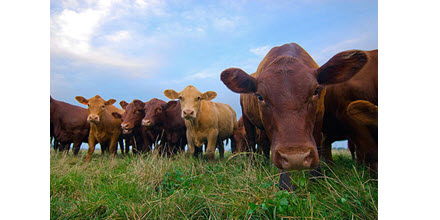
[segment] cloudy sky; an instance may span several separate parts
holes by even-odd
[[[325,0],[267,1],[192,1],[188,0],[170,1],[146,0],[86,0],[82,1],[63,0],[50,2],[50,93],[55,99],[78,105],[74,97],[80,95],[89,98],[98,94],[107,99],[125,100],[129,102],[135,99],[147,101],[153,98],[168,100],[162,93],[166,88],[180,91],[189,84],[193,85],[203,92],[210,90],[216,91],[219,95],[214,101],[230,104],[240,117],[239,95],[232,93],[219,80],[221,71],[230,67],[239,67],[249,73],[255,72],[260,61],[271,48],[287,43],[296,42],[309,52],[318,64],[322,65],[333,55],[343,50],[356,49],[370,50],[378,47],[378,7],[376,1],[329,1]]]

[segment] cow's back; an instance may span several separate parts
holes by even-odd
[[[218,117],[218,122],[219,140],[223,140],[232,136],[234,131],[237,127],[237,121],[236,114],[233,108],[227,104],[214,102],[214,105],[216,109],[217,119]]]
[[[343,83],[333,85],[329,85],[326,90],[325,101],[325,107],[326,111],[333,112],[338,117],[345,113],[347,107],[352,101],[361,100],[365,100],[369,101],[375,105],[379,104],[378,103],[378,50],[371,51],[365,51],[368,57],[368,61],[366,65],[362,68],[362,70],[358,73],[351,79]]]

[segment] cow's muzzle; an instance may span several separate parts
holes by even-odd
[[[275,165],[279,168],[285,170],[303,170],[312,169],[317,166],[319,161],[319,157],[317,151],[315,147],[307,146],[300,147],[279,147],[280,150],[275,150],[272,158]]]

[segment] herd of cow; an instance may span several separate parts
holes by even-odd
[[[73,153],[77,154],[83,141],[90,145],[85,160],[90,160],[96,144],[100,143],[102,151],[115,155],[118,143],[122,153],[128,153],[131,144],[133,153],[144,153],[156,149],[162,154],[172,155],[184,151],[186,145],[188,154],[196,156],[202,152],[205,144],[206,157],[210,160],[214,158],[215,148],[219,149],[220,158],[224,155],[224,140],[230,140],[232,152],[257,152],[256,147],[282,171],[316,169],[320,158],[332,163],[331,145],[334,141],[348,140],[350,150],[358,163],[364,163],[370,167],[373,173],[377,173],[378,151],[377,118],[378,90],[378,50],[369,51],[353,50],[338,53],[320,67],[304,49],[295,43],[272,48],[260,63],[256,72],[250,75],[238,68],[230,68],[223,71],[220,76],[222,82],[232,91],[240,94],[242,117],[237,122],[236,113],[229,105],[210,101],[218,95],[212,91],[202,93],[190,85],[180,92],[165,90],[164,95],[172,100],[167,102],[155,98],[145,102],[135,99],[130,103],[120,101],[121,109],[114,106],[115,99],[104,100],[98,95],[89,99],[79,96],[75,97],[78,102],[89,107],[86,109],[50,98],[51,117],[51,139],[54,138],[54,149],[68,150],[73,142]],[[281,179],[288,177],[285,172],[281,172]]]

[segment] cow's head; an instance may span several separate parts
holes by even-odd
[[[140,100],[134,99],[129,105],[127,102],[123,101],[120,102],[121,107],[125,110],[123,114],[122,115],[116,112],[112,113],[113,117],[117,118],[122,120],[121,126],[123,134],[128,134],[132,132],[133,128],[139,125],[140,125],[141,121],[145,114],[144,110],[145,103]]]
[[[378,124],[378,107],[372,103],[368,101],[364,100],[358,100],[350,103],[347,107],[347,115],[351,118],[364,124],[367,125],[377,126]]]
[[[320,68],[312,68],[304,63],[299,59],[288,56],[281,56],[270,63],[260,74],[258,78],[254,78],[238,68],[231,68],[224,70],[221,74],[221,80],[232,91],[238,93],[253,93],[258,103],[262,123],[271,143],[272,161],[278,168],[285,170],[293,170],[312,169],[318,165],[319,159],[316,144],[313,135],[313,130],[317,112],[317,104],[319,100],[324,98],[321,93],[325,85],[343,82],[355,75],[367,62],[367,55],[361,51],[346,51],[336,55]]]
[[[181,104],[182,114],[182,118],[187,119],[185,120],[195,119],[200,108],[201,102],[202,100],[209,101],[213,99],[217,96],[216,92],[212,91],[208,91],[204,93],[202,93],[193,86],[189,85],[183,90],[179,93],[171,89],[163,91],[165,96],[171,99],[179,99]]]
[[[107,102],[98,95],[96,95],[96,96],[89,99],[85,99],[84,97],[80,96],[76,96],[75,99],[80,103],[88,106],[88,116],[87,121],[91,123],[98,124],[100,121],[105,110],[106,106],[114,104],[117,101],[114,99],[109,99]]]
[[[160,126],[164,120],[165,114],[165,107],[167,103],[165,101],[155,98],[152,99],[146,103],[144,108],[145,114],[144,118],[142,120],[142,126],[150,127],[155,126]]]

